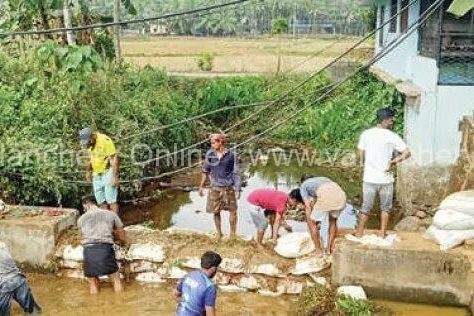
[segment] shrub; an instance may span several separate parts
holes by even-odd
[[[203,52],[198,56],[197,63],[198,68],[203,71],[211,71],[213,68],[214,57],[215,57],[213,53],[207,52]]]

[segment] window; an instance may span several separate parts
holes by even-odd
[[[385,6],[381,6],[380,9],[380,13],[379,20],[380,22],[379,27],[383,25],[385,22]],[[384,43],[384,27],[382,27],[379,31],[379,46],[382,47],[383,47]]]
[[[405,33],[408,28],[409,10],[409,8],[407,7],[409,3],[409,0],[402,0],[401,5],[401,9],[403,9],[400,16],[400,32]]]
[[[396,16],[398,10],[397,3],[398,5],[398,0],[391,0],[391,4],[390,17],[394,19],[392,19],[390,23],[389,32],[394,33],[398,32],[397,31],[397,17],[393,18],[395,15]]]

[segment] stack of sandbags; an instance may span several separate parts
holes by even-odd
[[[440,246],[441,250],[447,250],[461,244],[465,241],[474,238],[474,190],[469,191],[464,191],[455,193],[447,197],[441,204],[433,219],[433,223],[426,232],[425,237],[435,240]]]

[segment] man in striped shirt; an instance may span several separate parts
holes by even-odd
[[[86,213],[80,217],[77,223],[82,235],[84,274],[88,278],[91,294],[97,294],[99,290],[99,277],[106,275],[113,281],[114,289],[117,293],[123,289],[118,271],[118,266],[115,258],[114,241],[114,234],[120,243],[125,243],[125,234],[122,222],[116,213],[99,208],[93,201],[93,197],[85,197],[83,200],[83,207]]]

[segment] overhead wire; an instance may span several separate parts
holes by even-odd
[[[343,58],[364,42],[375,34],[378,30],[383,28],[399,15],[402,11],[410,7],[419,0],[414,0],[398,11],[396,15],[393,16],[377,28],[365,36],[344,52],[320,69],[313,73],[291,89],[275,100],[271,101],[256,112],[239,121],[235,124],[223,131],[228,132],[234,128],[241,125],[270,107],[284,100],[293,93],[298,90],[306,84]],[[203,140],[196,143],[174,152],[160,156],[141,162],[133,164],[144,166],[151,163],[180,153],[187,150],[195,148],[205,143],[208,140]]]
[[[279,127],[283,124],[291,120],[307,109],[314,106],[319,102],[326,98],[329,94],[335,91],[339,87],[362,70],[371,66],[396,48],[409,36],[415,31],[417,27],[423,23],[440,7],[444,0],[437,0],[411,25],[401,37],[394,40],[387,46],[382,49],[377,55],[368,62],[356,70],[341,81],[339,82],[322,96],[305,106],[299,109],[289,116],[285,118],[263,131],[232,147],[233,150],[243,146],[268,133]],[[191,169],[201,165],[200,161],[189,166],[155,176],[145,177],[126,181],[130,183],[155,180]]]
[[[169,19],[170,18],[194,14],[202,12],[211,11],[240,4],[251,1],[252,0],[236,0],[228,2],[184,11],[174,13],[170,13],[158,16],[145,18],[127,20],[115,22],[98,23],[66,28],[58,28],[35,30],[22,31],[0,32],[0,37],[8,37],[20,35],[39,35],[60,33],[64,33],[70,31],[78,31],[111,27],[112,26],[122,26],[131,24],[135,24],[153,21]]]

